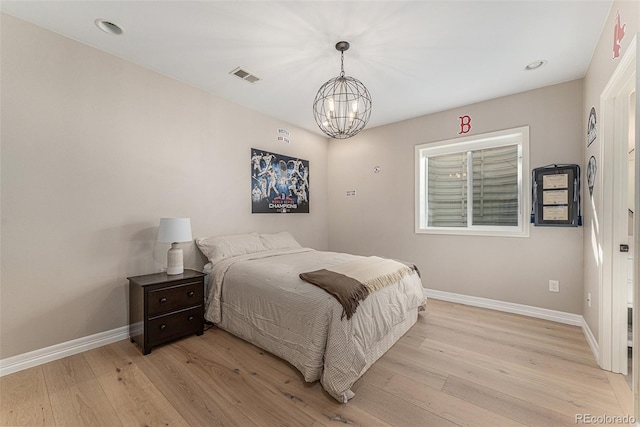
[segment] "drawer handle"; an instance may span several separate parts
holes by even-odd
[[[188,320],[190,321],[194,320],[194,316],[189,316]]]
[[[190,291],[186,294],[190,297],[191,297],[195,295],[195,292],[194,291]]]
[[[159,326],[160,330],[162,330],[166,329],[166,324],[162,324]]]
[[[165,303],[167,302],[167,298],[165,297],[163,297],[159,299],[160,304],[161,303]]]

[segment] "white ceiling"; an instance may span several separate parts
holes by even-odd
[[[340,73],[340,55],[334,46],[340,40],[347,40],[352,46],[345,54],[345,73],[362,81],[372,94],[373,106],[368,128],[583,77],[587,69],[613,0],[531,1],[177,1],[1,1],[0,10],[17,17],[282,120],[319,133],[312,114],[312,103],[319,86]],[[126,30],[120,37],[98,31],[94,23],[99,17],[118,24]],[[228,73],[237,67],[243,67],[261,78],[261,82],[250,84]],[[548,62],[536,71],[525,71],[525,65],[540,59]]]

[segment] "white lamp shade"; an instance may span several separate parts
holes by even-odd
[[[176,242],[186,242],[192,240],[192,236],[190,220],[189,218],[161,218],[158,233],[158,242],[167,242],[171,243]]]

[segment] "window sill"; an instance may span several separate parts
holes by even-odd
[[[462,229],[452,228],[446,228],[442,227],[438,228],[421,229],[419,228],[415,229],[415,234],[428,234],[451,235],[477,236],[500,237],[512,237],[529,238],[529,227],[526,226],[521,229],[514,230],[494,229],[470,229],[466,228]]]

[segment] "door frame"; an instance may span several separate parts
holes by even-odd
[[[632,354],[632,384],[633,406],[634,415],[637,420],[640,415],[640,356],[638,353],[640,349],[640,291],[640,255],[640,186],[638,182],[640,179],[640,96],[638,96],[638,90],[640,87],[640,56],[640,46],[636,46],[637,38],[637,34],[633,40],[635,56],[636,70],[636,97],[635,120],[635,144],[634,157],[635,161],[634,224],[633,249],[634,247],[633,264],[634,295],[633,302],[633,324],[632,337],[633,341]]]
[[[619,252],[619,244],[627,242],[627,232],[622,232],[622,227],[626,227],[627,221],[615,220],[623,204],[625,214],[628,204],[628,192],[619,191],[619,186],[627,187],[628,180],[627,167],[621,165],[623,151],[627,153],[625,161],[628,165],[628,136],[629,112],[624,103],[630,87],[636,88],[636,37],[634,37],[601,95],[601,133],[600,156],[604,171],[598,180],[602,187],[603,222],[602,261],[600,272],[600,296],[599,361],[602,368],[617,373],[627,374],[627,284],[627,255]],[[634,262],[637,262],[638,246],[634,245]],[[634,292],[634,307],[638,307],[638,293]],[[637,343],[634,338],[633,355],[635,360]],[[636,319],[638,310],[634,310],[634,324],[637,325]],[[638,188],[636,187],[635,198],[638,204]],[[637,370],[634,370],[634,384],[637,376]],[[622,281],[624,286],[613,286]],[[621,241],[621,233],[626,237]],[[636,145],[638,144],[636,131]]]

